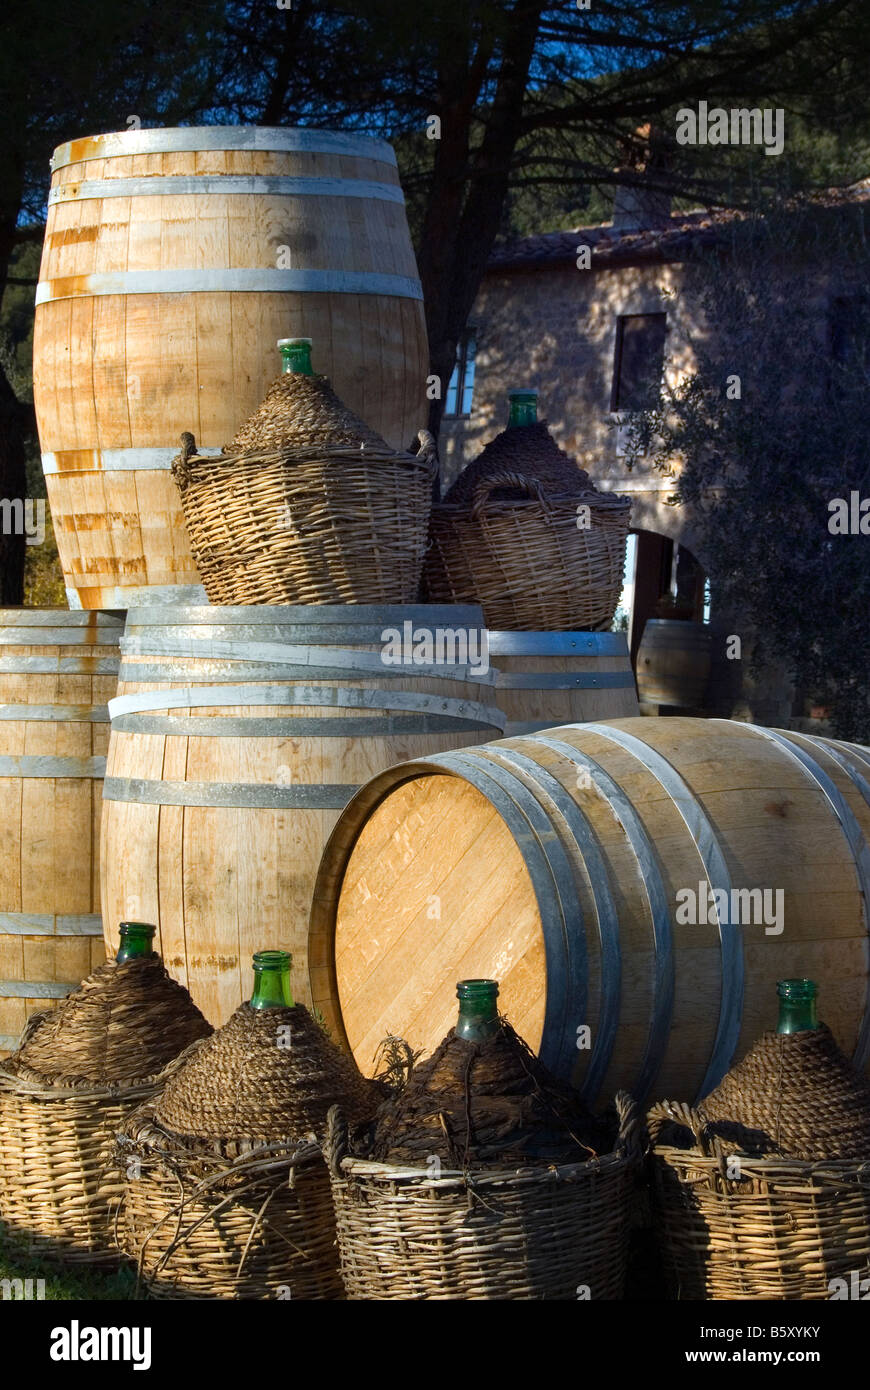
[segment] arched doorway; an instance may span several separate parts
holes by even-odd
[[[709,583],[706,572],[694,552],[673,538],[658,532],[636,528],[630,531],[627,545],[624,589],[617,612],[619,625],[626,630],[633,665],[646,623],[650,617],[666,616],[670,609],[674,616],[697,622],[709,622],[710,610]]]

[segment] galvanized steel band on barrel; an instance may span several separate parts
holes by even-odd
[[[499,670],[497,677],[497,687],[506,689],[553,690],[634,688],[635,682],[632,671],[562,672],[540,672],[524,673],[506,672]]]
[[[104,611],[93,611],[86,613],[76,613],[56,609],[42,610],[32,609],[10,610],[0,610],[0,630],[17,627],[29,628],[52,627],[67,627],[79,629],[97,627],[114,629],[120,632],[124,627],[123,617]]]
[[[562,845],[552,834],[552,823],[540,803],[548,799],[572,824],[583,819],[556,779],[528,758],[515,751],[493,747],[481,751],[484,760],[499,767],[504,788],[512,798],[518,799],[547,859],[560,906],[561,934],[547,930],[549,924],[542,911],[548,979],[547,1006],[549,1014],[551,992],[553,997],[554,1035],[552,1050],[555,1068],[569,1081],[572,1072],[578,1025],[587,1023],[588,997],[588,961],[582,908],[570,863]],[[523,779],[523,770],[530,775]]]
[[[64,143],[55,149],[51,159],[51,170],[92,159],[159,153],[217,152],[242,150],[293,153],[298,152],[368,158],[397,167],[395,151],[390,144],[375,137],[295,127],[221,126],[137,129],[86,137]]]
[[[282,706],[384,711],[437,717],[447,721],[447,727],[456,730],[474,727],[504,729],[504,716],[498,709],[475,702],[413,691],[387,691],[326,686],[294,685],[238,685],[211,687],[188,687],[176,690],[146,691],[117,697],[109,702],[108,709],[115,731],[122,730],[119,721],[150,711],[231,706]],[[254,726],[251,731],[254,736],[274,736],[272,720],[244,721]],[[325,719],[317,722],[325,728],[335,726],[334,736],[341,737],[341,719]],[[174,720],[168,715],[163,721],[165,728],[158,731],[172,734]],[[219,718],[207,721],[218,726],[218,733],[226,722]]]
[[[834,782],[815,759],[788,733],[754,725],[753,732],[783,748],[800,766],[805,775],[820,788],[833,811],[851,852],[862,893],[862,912],[866,931],[870,934],[870,847],[856,818]],[[863,1016],[852,1060],[856,1068],[863,1070],[870,1059],[870,977],[865,988]]]
[[[103,706],[86,705],[88,706],[32,705],[8,704],[0,706],[0,721],[45,722],[77,722],[106,723],[109,719],[107,708]],[[7,672],[9,668],[3,667],[3,673]]]
[[[725,902],[731,902],[731,879],[725,858],[712,825],[694,794],[675,767],[660,753],[642,740],[623,730],[596,723],[583,725],[584,732],[595,734],[625,749],[660,783],[671,799],[696,845],[711,887],[726,893]],[[721,955],[721,986],[719,1019],[710,1059],[697,1098],[701,1098],[716,1086],[731,1066],[742,1023],[744,991],[744,965],[741,933],[734,923],[722,921],[717,906],[716,913]],[[671,995],[673,995],[673,977],[671,972]],[[670,913],[667,931],[670,938]]]
[[[619,819],[639,866],[640,876],[652,923],[655,959],[655,982],[652,1011],[646,1046],[634,1090],[638,1098],[645,1098],[655,1080],[667,1045],[673,1014],[675,972],[670,912],[655,848],[629,799],[618,784],[596,760],[562,740],[536,734],[531,741],[549,748],[588,772],[591,781]],[[612,902],[608,903],[593,876],[594,864],[589,868],[599,925],[602,952],[601,983],[602,1002],[598,1046],[591,1059],[585,1085],[591,1098],[595,1095],[603,1082],[615,1046],[619,1015],[621,984],[621,965],[615,970],[616,961],[621,961],[608,937],[612,934],[618,947],[618,915]],[[607,872],[602,859],[597,866],[606,884]],[[590,831],[578,843],[596,842]],[[605,909],[604,921],[600,916],[602,905]]]
[[[68,757],[41,755],[0,755],[0,777],[25,778],[102,779],[105,773],[106,757]]]
[[[489,630],[488,637],[490,654],[497,656],[580,656],[625,655],[627,650],[624,634],[605,632],[570,632],[505,631]]]
[[[178,456],[178,447],[166,448],[145,448],[51,451],[41,454],[44,475],[75,475],[98,472],[170,470],[174,459]],[[216,447],[198,447],[197,455],[212,457],[218,455],[223,451]],[[83,453],[88,455],[92,466],[88,468],[77,466]],[[180,588],[175,592],[184,592]]]
[[[404,204],[404,196],[400,185],[366,180],[253,174],[249,175],[179,175],[83,180],[54,186],[48,197],[48,206],[90,199],[106,200],[112,197],[226,195],[249,195],[335,197],[355,197]]]
[[[167,612],[162,609],[138,608],[134,618],[128,619],[128,629],[132,622],[137,627],[180,628],[234,624],[252,624],[258,627],[268,623],[304,629],[312,642],[339,640],[368,641],[370,632],[378,631],[378,641],[383,627],[401,620],[435,627],[480,628],[482,613],[478,605],[469,604],[393,605],[389,604],[273,605],[203,605],[180,605]]]
[[[98,937],[102,935],[102,920],[99,914],[62,915],[40,914],[17,912],[0,912],[0,934],[46,936],[69,936],[73,937],[90,936]]]
[[[191,660],[221,659],[239,663],[241,668],[234,673],[233,679],[248,675],[246,664],[251,662],[273,665],[289,674],[295,668],[316,677],[327,668],[338,673],[337,679],[379,679],[423,677],[448,681],[473,681],[483,687],[496,685],[495,672],[476,670],[473,666],[449,664],[436,665],[385,663],[378,653],[304,645],[247,642],[242,648],[239,642],[200,642],[195,646],[185,643],[133,637],[122,640],[121,650],[124,656],[158,657],[165,655]],[[504,716],[499,715],[498,728],[504,728]],[[148,677],[156,680],[169,678],[165,674]],[[162,667],[148,663],[150,669],[160,671]],[[187,671],[183,679],[197,673]]]
[[[6,980],[0,980],[0,997],[31,998],[51,998],[62,999],[78,987],[80,982],[32,981]],[[1,1041],[0,1046],[6,1046]]]
[[[427,771],[451,771],[476,788],[494,807],[509,828],[522,854],[539,906],[543,922],[553,922],[557,916],[562,920],[562,932],[544,931],[545,956],[548,968],[548,985],[543,1036],[538,1053],[541,1061],[555,1073],[564,1076],[569,1073],[563,1041],[568,999],[566,974],[563,969],[565,921],[561,917],[561,905],[553,880],[550,864],[539,837],[532,799],[516,792],[496,766],[485,765],[473,749],[470,756],[461,753],[442,753],[414,764],[416,769]]]
[[[108,272],[66,276],[39,282],[36,289],[35,306],[71,298],[89,298],[119,295],[213,293],[310,293],[384,296],[422,301],[423,295],[420,281],[411,277],[368,271],[251,268],[176,269]]]
[[[342,784],[306,784],[280,785],[257,783],[179,782],[164,780],[110,777],[103,784],[103,800],[141,804],[222,808],[269,809],[342,810],[358,790],[358,786]]]

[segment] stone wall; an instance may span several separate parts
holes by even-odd
[[[683,289],[685,276],[681,265],[665,264],[582,271],[571,266],[491,273],[486,277],[470,318],[477,335],[477,362],[472,414],[468,419],[444,419],[441,435],[442,486],[445,490],[461,470],[507,422],[507,391],[527,384],[539,389],[539,416],[546,419],[557,442],[586,468],[598,487],[632,494],[634,525],[659,532],[696,550],[697,540],[690,515],[666,504],[673,484],[653,470],[638,465],[630,474],[618,452],[617,431],[611,427],[610,405],[618,317],[625,314],[668,313],[667,358],[673,358],[672,378],[692,369],[691,337],[700,330],[700,321]]]

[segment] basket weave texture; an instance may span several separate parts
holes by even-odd
[[[614,1151],[576,1164],[493,1165],[458,1171],[440,1168],[436,1162],[412,1166],[361,1159],[350,1155],[346,1126],[338,1110],[331,1112],[325,1152],[329,1163],[344,1284],[349,1300],[536,1300],[617,1299],[622,1296],[626,1267],[629,1217],[640,1151],[639,1121],[631,1097],[622,1092],[616,1098],[620,1129]]]
[[[471,504],[479,485],[494,475],[513,474],[536,479],[545,492],[561,496],[581,498],[588,492],[595,491],[588,474],[558,445],[548,429],[546,421],[539,421],[533,424],[511,427],[502,431],[484,447],[480,455],[465,467],[448,490],[443,499],[446,504]],[[505,491],[509,491],[511,485],[505,485]]]
[[[631,510],[629,499],[596,491],[587,474],[559,449],[543,422],[505,429],[458,478],[441,503],[433,508],[423,579],[430,602],[480,602],[489,627],[504,630],[601,630],[609,627],[622,589],[625,549]]]
[[[829,1029],[823,1024],[816,1029],[781,1035],[772,1032],[763,1034],[746,1056],[698,1106],[715,1133],[749,1151],[772,1152],[802,1160],[870,1159],[870,1086],[840,1051]]]
[[[380,1108],[368,1157],[386,1162],[423,1165],[434,1155],[443,1165],[461,1170],[486,1163],[575,1162],[591,1157],[614,1136],[581,1107],[576,1091],[554,1079],[504,1019],[497,1035],[483,1043],[470,1043],[451,1030],[429,1059],[414,1067],[401,1094],[386,1101]]]
[[[416,599],[425,548],[435,464],[433,448],[424,447],[418,455],[393,450],[339,400],[325,377],[288,373],[275,380],[260,407],[219,457],[196,456],[193,436],[182,435],[183,447],[171,470],[179,487],[192,552],[209,600],[216,604],[349,603],[409,603]]]
[[[169,977],[157,955],[140,960],[104,963],[54,1011],[31,1017],[17,1053],[0,1066],[0,1218],[12,1239],[39,1256],[110,1267],[118,1262],[119,1254],[114,1234],[115,1213],[123,1191],[123,1182],[112,1166],[111,1156],[116,1130],[141,1103],[154,1095],[177,1063],[171,1059],[212,1030],[185,990]]]
[[[357,1120],[370,1119],[383,1093],[380,1087],[363,1079],[302,1006],[259,1011],[244,1003],[212,1038],[194,1049],[160,1095],[130,1117],[118,1139],[115,1162],[127,1173],[122,1240],[126,1252],[138,1262],[140,1277],[153,1297],[177,1299],[335,1299],[343,1297],[329,1180],[315,1136],[322,1134],[328,1107],[339,1099]]]
[[[653,1200],[665,1267],[675,1297],[698,1300],[829,1300],[855,1281],[870,1276],[870,1162],[851,1160],[808,1162],[776,1156],[742,1156],[733,1143],[717,1135],[701,1113],[681,1104],[661,1103],[649,1112]]]
[[[414,1069],[400,1095],[386,1100],[369,1135],[359,1134],[351,1147],[344,1117],[332,1110],[326,1150],[332,1176],[343,1278],[350,1299],[576,1299],[584,1284],[593,1298],[619,1298],[624,1276],[628,1213],[639,1124],[632,1102],[624,1095],[618,1105],[619,1133],[613,1150],[616,1127],[594,1120],[581,1106],[575,1094],[549,1074],[504,1019],[495,1038],[473,1043],[450,1032],[428,1060]]]

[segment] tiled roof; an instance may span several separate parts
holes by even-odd
[[[576,263],[578,247],[588,245],[592,250],[592,267],[597,268],[648,261],[680,261],[689,249],[715,242],[719,229],[740,215],[735,211],[724,209],[675,213],[668,221],[652,228],[640,230],[625,230],[608,223],[516,239],[496,247],[489,256],[488,271],[535,269]],[[848,203],[870,201],[870,177],[844,189],[827,190],[816,200],[830,206]]]

